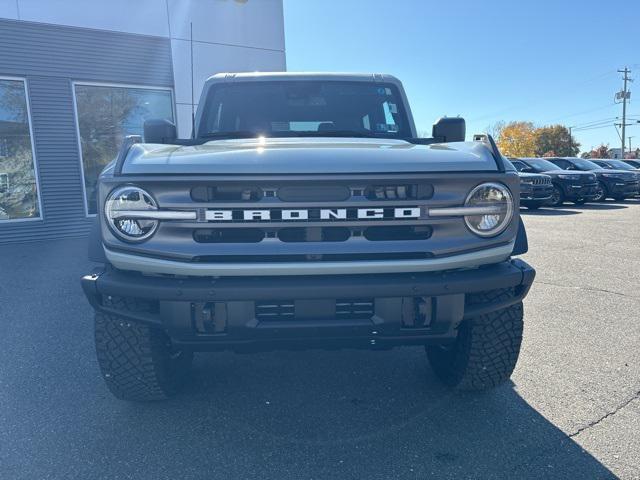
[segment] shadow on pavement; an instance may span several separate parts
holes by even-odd
[[[573,210],[568,210],[564,208],[554,207],[548,207],[535,210],[520,209],[520,215],[545,216],[557,216],[574,215],[579,214],[582,212]]]
[[[615,478],[613,474],[523,400],[511,384],[485,394],[455,394],[440,386],[429,369],[422,349],[408,348],[389,352],[344,351],[336,352],[280,352],[243,356],[231,354],[210,354],[198,359],[194,375],[183,395],[165,404],[147,406],[127,405],[115,406],[122,414],[115,429],[188,439],[189,446],[180,446],[181,456],[190,453],[205,459],[211,446],[226,452],[224,460],[216,465],[239,478],[251,471],[272,478],[420,478],[433,473],[439,478]],[[158,420],[162,427],[147,425],[150,417]],[[231,448],[233,444],[245,446],[241,449]],[[237,467],[238,461],[250,470]]]
[[[80,275],[88,271],[83,240],[0,248],[0,312],[3,347],[0,351],[0,423],[0,477],[13,479],[50,478],[261,478],[383,479],[422,478],[616,478],[610,471],[522,399],[512,384],[484,394],[459,396],[442,387],[431,372],[422,349],[414,347],[382,352],[346,350],[335,352],[277,352],[246,355],[223,353],[198,355],[184,393],[164,403],[136,404],[115,400],[106,389],[96,365],[91,311],[78,286]]]
[[[565,206],[564,208],[570,208],[578,210],[616,210],[628,208],[628,206],[620,202],[611,203],[607,202],[608,203],[589,203],[581,205],[573,205],[569,207]]]

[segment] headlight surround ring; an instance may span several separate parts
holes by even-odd
[[[143,189],[134,185],[124,185],[114,189],[107,197],[104,207],[104,214],[108,225],[113,234],[118,238],[127,242],[134,243],[143,242],[152,236],[157,230],[159,223],[157,219],[147,219],[135,217],[127,218],[126,212],[142,213],[158,210],[158,205],[152,195]]]
[[[514,215],[514,203],[513,196],[507,186],[500,183],[488,182],[475,186],[465,199],[465,207],[490,207],[494,206],[501,207],[497,213],[477,215],[468,215],[464,217],[465,224],[471,232],[483,238],[494,237],[503,232],[509,225]]]

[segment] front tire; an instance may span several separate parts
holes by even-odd
[[[435,373],[443,383],[458,390],[465,391],[475,391],[493,388],[509,379],[516,365],[521,346],[523,329],[523,306],[521,301],[504,309],[463,321],[459,326],[457,339],[452,345],[442,346],[427,346],[426,350],[428,359]],[[490,298],[484,293],[484,302],[499,300],[494,295]],[[505,292],[500,296],[510,295]]]
[[[606,199],[608,195],[607,189],[605,185],[601,182],[599,180],[596,189],[596,194],[594,200],[596,202],[604,202]]]
[[[95,312],[95,339],[97,358],[104,379],[111,393],[118,399],[136,401],[152,401],[163,400],[178,392],[190,367],[193,357],[193,352],[176,350],[172,346],[169,338],[161,329],[131,321],[122,316]],[[110,306],[119,309],[136,309],[140,312],[141,306],[133,299],[120,299],[113,297]]]
[[[557,207],[561,206],[564,202],[565,198],[564,193],[561,187],[554,185],[552,194],[551,203],[552,206]]]

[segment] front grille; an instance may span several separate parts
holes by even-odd
[[[551,178],[549,177],[534,177],[533,180],[533,184],[536,185],[550,185],[551,183]]]
[[[510,188],[515,187],[516,177],[460,172],[454,175],[447,173],[348,174],[316,175],[285,174],[269,175],[239,175],[184,177],[183,181],[154,179],[140,185],[154,195],[160,211],[190,213],[161,220],[157,233],[146,242],[134,247],[138,254],[166,257],[185,262],[202,263],[241,264],[338,262],[342,265],[356,261],[421,261],[443,255],[479,249],[487,242],[470,234],[461,217],[441,218],[429,214],[433,208],[462,206],[470,190],[482,180],[505,181]]]
[[[422,206],[434,196],[435,188],[431,182],[421,180],[397,181],[391,180],[338,182],[334,184],[309,182],[251,183],[230,182],[226,185],[201,185],[189,187],[190,199],[196,203],[197,221],[190,224],[192,238],[197,244],[254,245],[271,252],[259,255],[249,255],[237,252],[209,253],[192,257],[192,262],[301,262],[379,260],[420,260],[433,256],[417,243],[415,251],[390,251],[386,253],[365,253],[371,249],[364,244],[376,242],[424,241],[433,238],[434,227],[426,217],[426,210]],[[322,254],[311,251],[293,253],[275,252],[279,244],[323,243],[348,244],[361,241],[364,253],[351,254]]]
[[[276,301],[255,302],[255,317],[258,321],[267,322],[293,321],[298,320],[316,318],[307,312],[299,318],[296,315],[296,303],[292,300],[280,300]],[[366,320],[371,319],[374,315],[374,303],[373,299],[336,299],[334,305],[334,310],[323,320]]]

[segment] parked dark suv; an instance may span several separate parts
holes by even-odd
[[[517,159],[512,159],[512,163],[516,169],[520,172],[543,173],[551,177],[552,187],[552,198],[550,202],[551,206],[560,206],[566,201],[570,201],[578,204],[582,204],[595,198],[597,187],[596,174],[579,171],[566,172],[553,163],[543,158],[519,158]]]
[[[550,175],[537,173],[533,173],[526,167],[521,167],[528,171],[519,170],[516,166],[520,180],[520,204],[531,210],[537,209],[542,206],[551,204],[552,199],[553,187]]]
[[[603,201],[607,198],[612,198],[616,200],[622,200],[635,195],[638,191],[638,178],[634,172],[622,170],[608,170],[589,160],[571,157],[564,157],[562,158],[549,158],[550,161],[564,170],[579,171],[587,171],[595,173],[598,181],[597,193],[595,201]]]
[[[638,189],[636,191],[635,196],[640,195],[640,169],[636,168],[629,164],[624,161],[616,159],[589,159],[594,163],[595,163],[605,169],[610,170],[622,170],[631,172],[635,175],[638,182]]]
[[[632,159],[624,159],[623,162],[635,168],[636,169],[640,170],[640,160]]]

